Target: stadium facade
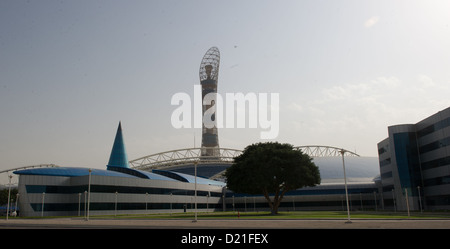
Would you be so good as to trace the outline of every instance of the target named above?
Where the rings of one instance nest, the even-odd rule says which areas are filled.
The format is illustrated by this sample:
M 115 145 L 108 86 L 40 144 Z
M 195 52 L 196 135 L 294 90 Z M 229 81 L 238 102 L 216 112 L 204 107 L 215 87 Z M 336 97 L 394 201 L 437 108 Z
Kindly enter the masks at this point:
M 218 205 L 223 202 L 224 189 L 225 183 L 175 172 L 160 170 L 155 170 L 151 172 L 133 169 L 129 167 L 121 125 L 119 124 L 109 160 L 106 170 L 70 167 L 50 167 L 19 170 L 13 173 L 19 175 L 19 207 L 21 216 L 50 216 L 73 215 L 87 215 L 88 210 L 92 215 L 101 214 L 112 214 L 156 212 L 179 212 L 183 210 L 192 209 L 196 200 L 199 209 L 213 210 L 219 208 Z
M 121 124 L 119 124 L 108 164 L 106 169 L 93 169 L 73 167 L 47 167 L 27 169 L 14 171 L 14 174 L 19 175 L 19 208 L 21 216 L 86 216 L 89 209 L 90 215 L 104 215 L 150 213 L 192 212 L 197 202 L 197 209 L 202 212 L 219 210 L 250 211 L 268 210 L 268 205 L 263 196 L 234 193 L 227 190 L 225 182 L 213 180 L 203 177 L 191 175 L 191 170 L 195 169 L 195 165 L 176 166 L 171 170 L 153 169 L 141 170 L 130 167 L 127 157 Z M 345 210 L 345 195 L 342 172 L 342 162 L 340 157 L 318 157 L 314 159 L 325 178 L 320 186 L 303 188 L 287 193 L 281 205 L 279 210 Z M 348 157 L 346 163 L 351 209 L 376 209 L 378 204 L 374 193 L 378 192 L 379 186 L 370 176 L 376 174 L 376 158 Z M 197 165 L 199 176 L 203 173 L 215 174 L 232 164 L 211 165 L 205 163 Z

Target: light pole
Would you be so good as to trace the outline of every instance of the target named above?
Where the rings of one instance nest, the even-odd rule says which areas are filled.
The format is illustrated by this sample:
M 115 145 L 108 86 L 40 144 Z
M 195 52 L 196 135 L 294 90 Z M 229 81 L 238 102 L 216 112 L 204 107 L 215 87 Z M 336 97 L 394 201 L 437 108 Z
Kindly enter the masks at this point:
M 377 213 L 377 203 L 376 192 L 375 191 L 373 192 L 374 196 L 375 206 L 375 210 Z
M 86 221 L 90 220 L 89 219 L 89 215 L 90 203 L 90 196 L 91 174 L 92 170 L 90 168 L 89 170 L 88 186 L 88 191 L 87 195 L 88 193 L 87 200 L 87 210 Z
M 234 194 L 232 197 L 232 200 L 233 212 L 235 212 L 235 203 Z
M 292 204 L 293 202 L 293 211 L 295 211 L 295 195 L 293 195 Z
M 343 169 L 344 177 L 345 192 L 346 198 L 347 211 L 348 219 L 345 223 L 351 223 L 350 217 L 349 202 L 348 194 L 347 181 L 345 167 L 344 155 L 346 151 L 343 149 L 341 149 L 340 152 L 342 156 Z
M 6 220 L 8 220 L 9 214 L 10 198 L 11 187 L 11 183 L 12 175 L 7 176 L 9 177 L 9 185 L 8 196 L 7 205 L 7 209 Z
M 170 215 L 172 215 L 172 207 L 173 197 L 172 199 L 173 194 L 171 192 L 170 194 Z
M 115 195 L 115 210 L 114 215 L 116 218 L 117 212 L 117 197 L 118 193 L 116 190 Z
M 44 213 L 44 206 L 45 196 L 45 192 L 43 192 L 42 195 L 42 202 L 41 213 L 41 217 L 43 217 Z
M 195 174 L 195 191 L 194 195 L 195 209 L 195 218 L 193 222 L 197 222 L 197 161 L 194 162 Z
M 15 205 L 15 209 L 14 213 L 15 215 L 13 216 L 17 216 L 17 208 L 18 200 L 20 195 L 18 192 L 16 195 Z
M 417 186 L 418 191 L 419 203 L 420 211 L 423 212 L 422 209 L 422 203 L 421 199 L 420 186 Z
M 246 198 L 246 196 L 244 196 L 244 209 L 246 213 L 247 211 Z
M 81 201 L 81 193 L 78 193 L 78 203 L 79 201 L 78 210 L 78 216 L 80 216 Z
M 408 190 L 409 189 L 405 188 L 405 196 L 407 209 L 408 217 L 410 217 L 410 213 L 409 202 L 408 197 L 409 199 L 408 194 Z
M 84 191 L 84 216 L 86 221 L 87 217 L 87 211 L 86 213 L 87 209 L 87 191 Z
M 207 201 L 206 212 L 208 212 L 209 206 L 209 199 L 210 193 L 208 190 L 208 193 L 206 197 L 207 197 Z
M 396 212 L 396 202 L 395 198 L 394 189 L 390 190 L 392 191 L 393 202 L 394 208 L 394 212 Z
M 146 201 L 145 204 L 146 202 L 145 206 L 146 213 L 148 210 L 148 192 L 144 193 L 146 194 Z
M 360 191 L 360 199 L 361 211 L 363 211 L 363 205 L 362 194 Z

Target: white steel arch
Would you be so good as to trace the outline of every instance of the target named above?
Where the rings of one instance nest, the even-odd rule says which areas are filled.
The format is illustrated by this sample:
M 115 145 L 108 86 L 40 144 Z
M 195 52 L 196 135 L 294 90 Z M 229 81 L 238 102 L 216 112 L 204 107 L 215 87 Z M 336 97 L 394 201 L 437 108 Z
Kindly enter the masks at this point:
M 298 146 L 293 148 L 301 150 L 304 153 L 309 155 L 311 157 L 325 157 L 342 156 L 342 153 L 344 153 L 344 156 L 357 156 L 357 157 L 361 156 L 353 152 L 341 148 L 329 146 L 313 145 L 310 145 L 306 146 Z
M 12 173 L 13 172 L 17 170 L 20 170 L 32 168 L 51 167 L 60 167 L 60 166 L 53 164 L 40 164 L 36 165 L 24 166 L 20 167 L 3 170 L 0 171 L 0 185 L 6 185 L 5 182 L 8 182 L 8 177 L 13 176 Z M 17 181 L 16 183 L 13 184 L 17 184 Z
M 53 164 L 40 164 L 38 165 L 34 165 L 19 167 L 5 170 L 1 171 L 0 170 L 0 174 L 3 173 L 5 173 L 13 171 L 26 169 L 31 168 L 49 167 L 60 167 L 60 166 Z
M 129 161 L 130 166 L 135 169 L 145 170 L 154 169 L 161 169 L 176 166 L 180 166 L 192 164 L 196 161 L 199 165 L 204 164 L 232 164 L 234 158 L 242 153 L 241 150 L 226 148 L 219 148 L 219 156 L 201 156 L 201 148 L 189 148 L 185 149 L 181 149 L 153 154 Z M 358 154 L 344 149 L 330 146 L 312 145 L 306 146 L 298 146 L 293 148 L 298 149 L 312 157 L 319 157 L 342 156 L 342 152 L 346 156 L 359 156 Z
M 189 148 L 185 149 L 181 149 L 175 150 L 154 154 L 136 159 L 129 162 L 131 167 L 135 169 L 145 170 L 150 169 L 158 169 L 170 167 L 175 166 L 179 166 L 192 164 L 196 161 L 199 165 L 204 164 L 230 164 L 233 162 L 233 158 L 239 155 L 242 151 L 234 149 L 224 148 L 218 148 L 219 154 L 218 156 L 201 156 L 201 148 Z

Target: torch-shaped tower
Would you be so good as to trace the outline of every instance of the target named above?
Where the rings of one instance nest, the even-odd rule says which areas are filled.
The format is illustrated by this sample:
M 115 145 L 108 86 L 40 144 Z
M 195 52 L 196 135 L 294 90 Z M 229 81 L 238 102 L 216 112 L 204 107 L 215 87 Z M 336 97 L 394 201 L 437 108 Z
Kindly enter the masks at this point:
M 203 58 L 201 62 L 199 74 L 200 78 L 200 82 L 202 87 L 202 116 L 205 117 L 205 112 L 208 111 L 208 113 L 214 113 L 211 117 L 212 124 L 205 126 L 205 122 L 203 122 L 202 129 L 202 139 L 201 156 L 219 156 L 219 151 L 218 132 L 217 125 L 215 117 L 216 113 L 216 97 L 218 81 L 218 77 L 220 58 L 220 53 L 217 47 L 211 47 L 206 53 Z M 205 96 L 210 93 L 215 93 L 211 97 L 211 101 L 209 105 L 204 105 L 203 102 Z

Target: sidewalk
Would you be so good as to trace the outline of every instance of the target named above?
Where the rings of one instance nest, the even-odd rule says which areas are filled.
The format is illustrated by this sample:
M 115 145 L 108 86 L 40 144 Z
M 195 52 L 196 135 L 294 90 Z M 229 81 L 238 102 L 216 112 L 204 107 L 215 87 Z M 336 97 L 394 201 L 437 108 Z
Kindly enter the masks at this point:
M 345 219 L 317 220 L 304 219 L 300 220 L 246 220 L 242 219 L 236 220 L 198 220 L 196 223 L 191 220 L 157 219 L 150 219 L 146 220 L 142 219 L 90 219 L 88 222 L 81 218 L 52 218 L 50 219 L 9 219 L 7 222 L 4 218 L 0 220 L 0 229 L 44 229 L 48 228 L 53 229 L 121 229 L 125 228 L 140 229 L 450 229 L 450 220 L 427 219 L 429 220 L 413 219 L 352 219 L 352 223 L 348 224 Z

